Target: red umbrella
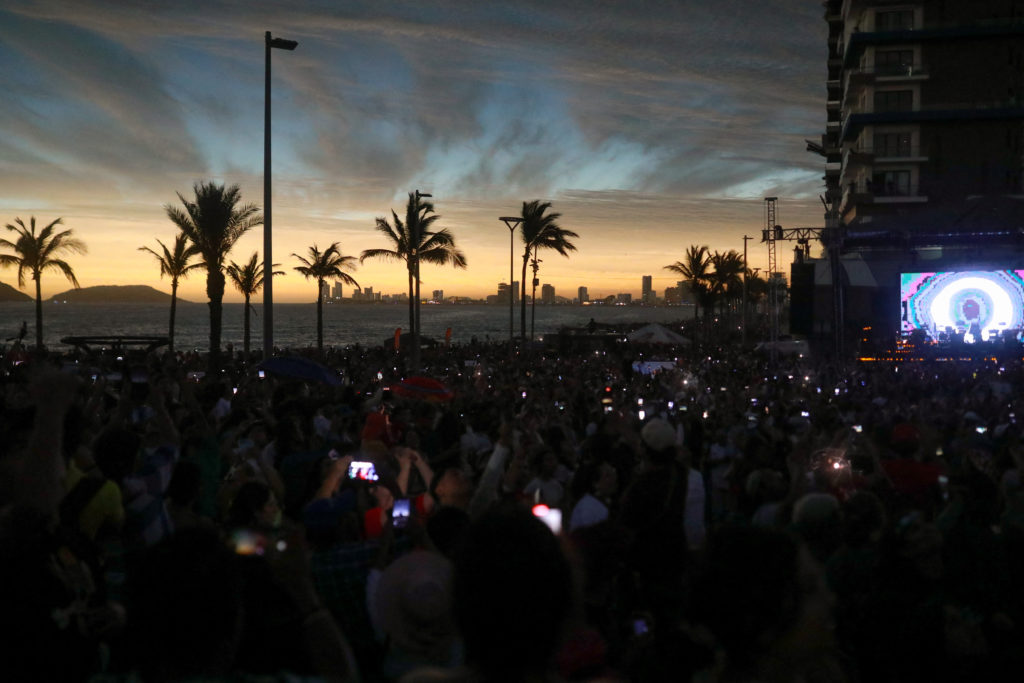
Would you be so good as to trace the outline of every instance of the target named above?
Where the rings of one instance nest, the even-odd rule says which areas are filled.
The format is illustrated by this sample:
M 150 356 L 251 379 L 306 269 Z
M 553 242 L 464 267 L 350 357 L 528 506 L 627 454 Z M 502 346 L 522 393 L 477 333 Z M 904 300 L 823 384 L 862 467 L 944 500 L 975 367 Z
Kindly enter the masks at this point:
M 454 393 L 443 383 L 435 379 L 422 376 L 412 376 L 390 387 L 395 395 L 407 398 L 439 402 L 444 402 L 453 399 Z

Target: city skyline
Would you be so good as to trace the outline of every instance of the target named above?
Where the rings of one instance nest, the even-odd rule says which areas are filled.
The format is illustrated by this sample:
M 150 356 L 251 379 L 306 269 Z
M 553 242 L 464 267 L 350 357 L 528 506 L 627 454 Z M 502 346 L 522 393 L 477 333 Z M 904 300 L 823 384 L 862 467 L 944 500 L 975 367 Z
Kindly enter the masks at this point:
M 550 201 L 563 227 L 581 234 L 571 259 L 544 253 L 539 278 L 566 293 L 587 281 L 592 298 L 642 290 L 635 272 L 651 273 L 655 292 L 675 284 L 675 277 L 662 269 L 695 243 L 723 251 L 742 248 L 742 236 L 760 234 L 763 195 L 780 196 L 779 217 L 785 225 L 821 225 L 822 162 L 804 147 L 821 129 L 826 28 L 819 3 L 659 2 L 594 10 L 588 2 L 538 4 L 521 0 L 499 6 L 433 2 L 288 8 L 257 0 L 244 7 L 194 2 L 124 8 L 101 0 L 75 2 L 14 0 L 0 9 L 0 60 L 8 106 L 0 114 L 0 224 L 33 216 L 45 223 L 59 216 L 90 248 L 71 262 L 82 285 L 141 284 L 170 289 L 138 247 L 172 239 L 175 231 L 163 209 L 203 179 L 240 185 L 243 201 L 262 205 L 263 35 L 266 30 L 300 43 L 294 52 L 275 54 L 273 67 L 274 259 L 287 274 L 274 280 L 275 301 L 302 302 L 313 299 L 290 254 L 339 241 L 345 255 L 380 246 L 373 219 L 402 211 L 409 191 L 430 192 L 442 226 L 451 229 L 470 264 L 465 272 L 431 266 L 422 268 L 423 288 L 483 298 L 509 266 L 508 231 L 497 217 L 517 214 L 524 200 Z M 353 274 L 385 291 L 404 291 L 406 274 L 400 263 L 366 262 Z M 263 246 L 259 227 L 241 240 L 228 258 L 242 263 Z M 204 278 L 194 276 L 181 282 L 182 298 L 204 300 Z M 44 297 L 66 288 L 58 278 L 43 278 Z M 765 267 L 766 251 L 751 245 L 751 265 Z M 514 268 L 521 268 L 521 246 L 516 243 Z M 0 271 L 0 281 L 13 283 L 11 271 Z M 228 289 L 225 301 L 241 298 Z

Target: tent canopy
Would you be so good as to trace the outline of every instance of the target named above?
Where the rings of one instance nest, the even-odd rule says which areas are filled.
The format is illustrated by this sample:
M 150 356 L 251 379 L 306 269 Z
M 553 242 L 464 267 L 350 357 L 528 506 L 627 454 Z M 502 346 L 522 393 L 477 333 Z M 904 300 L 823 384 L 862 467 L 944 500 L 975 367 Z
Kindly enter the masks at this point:
M 672 331 L 657 323 L 651 323 L 629 333 L 627 337 L 629 341 L 633 343 L 650 344 L 663 344 L 670 345 L 687 346 L 691 344 L 690 340 L 677 333 Z

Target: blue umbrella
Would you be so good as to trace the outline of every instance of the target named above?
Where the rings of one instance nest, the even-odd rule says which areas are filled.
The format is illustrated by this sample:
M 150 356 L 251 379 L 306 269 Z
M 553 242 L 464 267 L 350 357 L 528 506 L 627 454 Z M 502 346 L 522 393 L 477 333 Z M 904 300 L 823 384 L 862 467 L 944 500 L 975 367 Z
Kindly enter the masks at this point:
M 339 374 L 334 370 L 314 361 L 302 357 L 292 356 L 278 356 L 263 361 L 257 367 L 281 376 L 296 379 L 322 383 L 332 386 L 339 386 L 344 382 Z

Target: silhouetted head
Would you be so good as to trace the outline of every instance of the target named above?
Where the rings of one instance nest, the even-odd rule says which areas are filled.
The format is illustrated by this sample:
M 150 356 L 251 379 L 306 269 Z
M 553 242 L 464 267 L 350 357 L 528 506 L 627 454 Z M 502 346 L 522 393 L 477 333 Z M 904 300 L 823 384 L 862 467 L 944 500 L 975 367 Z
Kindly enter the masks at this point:
M 106 478 L 118 483 L 134 471 L 136 458 L 141 444 L 140 437 L 134 431 L 116 427 L 105 430 L 98 436 L 93 445 L 93 456 L 97 466 Z
M 228 527 L 274 528 L 280 524 L 280 509 L 273 494 L 267 486 L 259 482 L 249 481 L 240 487 L 231 504 L 225 522 Z
M 198 527 L 179 531 L 158 546 L 145 552 L 130 575 L 127 587 L 128 635 L 129 652 L 144 680 L 177 680 L 202 676 L 216 677 L 231 670 L 241 631 L 241 580 L 234 557 L 214 531 Z
M 499 508 L 487 513 L 471 526 L 455 561 L 455 615 L 464 639 L 467 663 L 476 668 L 484 678 L 495 680 L 516 680 L 529 673 L 542 673 L 551 666 L 571 604 L 571 585 L 570 568 L 557 539 L 545 525 L 524 508 L 514 506 Z
M 710 630 L 725 653 L 727 664 L 733 671 L 754 675 L 763 662 L 769 659 L 784 663 L 795 671 L 811 657 L 832 646 L 832 596 L 825 584 L 821 570 L 808 551 L 790 534 L 760 527 L 724 527 L 708 539 L 705 567 L 694 588 L 694 611 L 696 618 Z

